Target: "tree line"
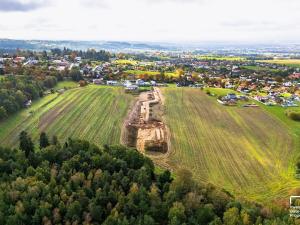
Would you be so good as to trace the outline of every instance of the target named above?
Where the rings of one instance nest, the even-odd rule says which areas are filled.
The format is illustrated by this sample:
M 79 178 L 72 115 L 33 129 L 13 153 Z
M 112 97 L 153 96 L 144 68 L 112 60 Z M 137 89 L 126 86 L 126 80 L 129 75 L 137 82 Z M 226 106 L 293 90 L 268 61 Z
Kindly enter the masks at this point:
M 91 60 L 108 62 L 111 56 L 111 54 L 110 53 L 103 50 L 99 50 L 99 51 L 92 49 L 86 50 L 88 51 L 76 50 L 72 50 L 67 48 L 59 49 L 60 48 L 56 48 L 51 50 L 51 53 L 56 56 L 60 56 L 62 57 L 66 55 L 67 55 L 74 59 L 76 57 L 80 57 L 83 59 Z

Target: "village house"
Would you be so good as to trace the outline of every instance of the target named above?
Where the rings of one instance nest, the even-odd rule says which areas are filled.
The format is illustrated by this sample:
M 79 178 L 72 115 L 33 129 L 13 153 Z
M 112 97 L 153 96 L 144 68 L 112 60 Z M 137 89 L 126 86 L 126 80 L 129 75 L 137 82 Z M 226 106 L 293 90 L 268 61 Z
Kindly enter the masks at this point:
M 106 83 L 102 80 L 104 79 L 93 79 L 93 84 L 100 85 L 104 84 Z
M 125 87 L 125 92 L 134 92 L 138 91 L 138 88 L 140 88 L 136 85 L 129 85 Z
M 118 86 L 119 85 L 118 81 L 110 80 L 109 82 L 108 80 L 106 84 L 112 86 Z
M 288 76 L 290 77 L 288 78 L 293 79 L 300 79 L 300 73 L 294 73 Z
M 26 59 L 27 58 L 23 57 L 17 56 L 19 57 L 15 57 L 13 61 L 15 62 L 13 63 L 21 63 L 25 61 Z

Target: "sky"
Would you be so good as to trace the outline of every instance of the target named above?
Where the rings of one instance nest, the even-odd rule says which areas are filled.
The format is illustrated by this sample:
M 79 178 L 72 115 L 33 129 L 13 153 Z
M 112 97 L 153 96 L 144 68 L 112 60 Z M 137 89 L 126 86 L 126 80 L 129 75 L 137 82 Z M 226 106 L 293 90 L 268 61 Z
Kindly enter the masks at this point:
M 300 0 L 294 0 L 0 0 L 0 38 L 52 40 L 89 40 L 126 41 L 171 42 L 185 43 L 192 42 L 198 43 L 203 42 L 263 43 L 278 42 L 300 42 Z

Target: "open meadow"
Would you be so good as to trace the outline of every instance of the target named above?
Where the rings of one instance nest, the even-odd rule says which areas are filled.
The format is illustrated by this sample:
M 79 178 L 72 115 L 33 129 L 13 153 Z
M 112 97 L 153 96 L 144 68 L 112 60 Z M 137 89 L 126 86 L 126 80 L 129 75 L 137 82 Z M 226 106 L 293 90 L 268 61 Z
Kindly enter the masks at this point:
M 25 130 L 32 136 L 35 141 L 38 140 L 40 132 L 45 131 L 49 136 L 56 134 L 61 141 L 63 141 L 70 136 L 76 138 L 84 139 L 99 145 L 108 144 L 119 144 L 120 138 L 121 127 L 130 105 L 134 98 L 130 95 L 124 94 L 123 88 L 109 87 L 103 87 L 91 85 L 83 88 L 77 88 L 67 91 L 63 94 L 59 95 L 57 93 L 49 95 L 35 102 L 31 107 L 16 114 L 4 122 L 0 123 L 0 141 L 5 146 L 16 146 L 18 143 L 18 136 L 21 131 Z
M 185 168 L 191 170 L 197 180 L 211 183 L 227 190 L 239 197 L 262 202 L 269 202 L 279 198 L 288 199 L 291 190 L 299 186 L 300 182 L 295 179 L 295 161 L 298 155 L 295 150 L 299 148 L 300 124 L 290 120 L 284 115 L 284 109 L 263 107 L 259 108 L 228 107 L 218 104 L 215 97 L 206 96 L 205 91 L 189 88 L 182 89 L 176 88 L 164 88 L 163 92 L 166 98 L 165 105 L 166 122 L 170 130 L 172 151 L 168 161 L 169 166 L 173 169 Z
M 80 85 L 76 82 L 72 81 L 60 81 L 62 82 L 58 82 L 54 89 L 54 90 L 67 89 L 65 90 L 75 88 L 79 86 Z

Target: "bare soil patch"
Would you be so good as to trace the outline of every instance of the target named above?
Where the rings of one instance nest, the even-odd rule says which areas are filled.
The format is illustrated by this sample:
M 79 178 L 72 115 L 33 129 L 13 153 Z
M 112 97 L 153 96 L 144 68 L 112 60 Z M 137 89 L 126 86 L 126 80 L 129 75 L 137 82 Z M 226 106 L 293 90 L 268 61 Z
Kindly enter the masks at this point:
M 160 161 L 163 158 L 167 156 L 169 151 L 169 145 L 170 141 L 168 129 L 164 121 L 163 116 L 164 112 L 163 107 L 163 100 L 161 92 L 158 88 L 154 88 L 154 90 L 152 91 L 141 93 L 136 102 L 129 113 L 127 118 L 124 123 L 122 131 L 121 139 L 121 143 L 127 146 L 132 147 L 136 147 L 138 151 L 151 157 L 157 164 L 161 164 L 165 167 L 169 167 Z

